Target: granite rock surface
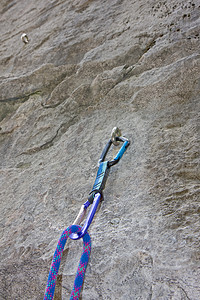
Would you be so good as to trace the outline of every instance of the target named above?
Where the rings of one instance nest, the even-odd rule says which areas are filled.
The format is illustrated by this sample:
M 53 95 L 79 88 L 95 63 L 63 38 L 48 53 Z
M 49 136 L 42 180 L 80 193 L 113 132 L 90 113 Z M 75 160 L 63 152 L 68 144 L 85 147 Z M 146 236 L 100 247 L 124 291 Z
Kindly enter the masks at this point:
M 72 224 L 81 206 L 86 200 L 95 180 L 99 156 L 114 126 L 121 128 L 123 135 L 130 139 L 131 144 L 121 161 L 111 169 L 104 193 L 104 199 L 89 230 L 92 241 L 92 251 L 82 293 L 81 300 L 136 300 L 195 300 L 200 299 L 200 262 L 199 149 L 200 57 L 200 6 L 198 0 L 137 1 L 133 0 L 68 0 L 37 0 L 33 1 L 19 0 L 1 0 L 0 5 L 0 207 L 0 245 L 1 249 L 0 288 L 0 299 L 12 300 L 43 299 L 50 264 L 58 239 L 65 228 Z M 83 241 L 69 241 L 63 254 L 54 300 L 69 299 Z M 20 40 L 23 33 L 27 34 L 30 43 L 25 44 Z M 109 153 L 111 159 L 120 149 L 114 146 Z

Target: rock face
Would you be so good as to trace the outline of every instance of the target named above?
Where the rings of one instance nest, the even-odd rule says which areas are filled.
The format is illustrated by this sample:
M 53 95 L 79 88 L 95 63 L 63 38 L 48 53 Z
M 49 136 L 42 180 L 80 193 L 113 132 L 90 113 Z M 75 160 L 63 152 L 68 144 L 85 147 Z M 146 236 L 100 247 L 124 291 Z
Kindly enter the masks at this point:
M 1 248 L 0 299 L 42 299 L 44 292 L 51 260 L 59 237 L 64 229 L 73 223 L 81 205 L 85 202 L 95 180 L 99 156 L 114 126 L 118 126 L 131 141 L 131 145 L 118 165 L 112 168 L 105 188 L 104 199 L 89 230 L 92 241 L 92 251 L 82 293 L 82 300 L 113 299 L 151 299 L 200 300 L 200 230 L 198 194 L 199 190 L 199 147 L 198 122 L 200 79 L 199 0 L 138 1 L 132 0 L 67 0 L 43 0 L 27 1 L 1 0 L 0 39 L 0 173 L 1 228 L 0 241 Z M 82 248 L 82 241 L 69 241 L 63 255 L 54 299 L 69 299 L 72 286 Z M 25 44 L 20 40 L 23 33 L 27 34 L 30 43 Z M 113 147 L 110 157 L 116 154 L 119 148 Z

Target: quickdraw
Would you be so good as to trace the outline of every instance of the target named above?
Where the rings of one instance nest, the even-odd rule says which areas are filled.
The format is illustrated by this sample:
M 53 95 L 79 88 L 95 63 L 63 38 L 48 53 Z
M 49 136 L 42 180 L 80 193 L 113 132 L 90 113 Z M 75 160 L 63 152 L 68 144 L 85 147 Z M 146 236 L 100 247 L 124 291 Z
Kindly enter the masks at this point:
M 128 139 L 121 136 L 121 131 L 116 127 L 114 127 L 111 134 L 111 137 L 106 145 L 103 150 L 99 160 L 99 167 L 97 173 L 96 179 L 87 201 L 82 205 L 77 217 L 74 222 L 75 223 L 64 230 L 58 242 L 53 258 L 49 274 L 44 297 L 44 300 L 49 300 L 53 299 L 55 289 L 56 281 L 57 276 L 63 251 L 68 237 L 74 240 L 78 239 L 83 238 L 83 250 L 76 275 L 73 288 L 71 293 L 70 300 L 78 300 L 79 298 L 83 283 L 86 269 L 88 262 L 91 250 L 91 242 L 89 234 L 87 232 L 96 212 L 97 208 L 99 204 L 103 199 L 103 192 L 110 168 L 119 162 L 130 143 Z M 105 161 L 106 156 L 112 144 L 116 146 L 120 144 L 121 141 L 123 143 L 120 149 L 114 159 L 110 161 Z M 87 208 L 92 205 L 85 222 L 83 226 L 78 226 L 83 220 L 86 214 Z

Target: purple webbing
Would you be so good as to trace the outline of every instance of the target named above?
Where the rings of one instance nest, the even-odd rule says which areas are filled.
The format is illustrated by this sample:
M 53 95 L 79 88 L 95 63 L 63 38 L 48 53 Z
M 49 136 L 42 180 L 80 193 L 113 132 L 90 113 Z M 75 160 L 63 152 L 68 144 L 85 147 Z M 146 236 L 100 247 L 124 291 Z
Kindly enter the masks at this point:
M 44 298 L 44 300 L 49 300 L 53 299 L 55 289 L 56 281 L 62 255 L 67 239 L 68 238 L 70 234 L 78 232 L 81 230 L 81 226 L 75 225 L 71 225 L 65 230 L 63 232 L 59 240 L 55 251 L 50 269 L 47 283 Z M 88 233 L 86 233 L 83 237 L 83 249 L 76 275 L 73 288 L 71 293 L 70 300 L 78 300 L 79 298 L 83 283 L 86 269 L 88 263 L 91 250 L 91 241 L 90 237 Z

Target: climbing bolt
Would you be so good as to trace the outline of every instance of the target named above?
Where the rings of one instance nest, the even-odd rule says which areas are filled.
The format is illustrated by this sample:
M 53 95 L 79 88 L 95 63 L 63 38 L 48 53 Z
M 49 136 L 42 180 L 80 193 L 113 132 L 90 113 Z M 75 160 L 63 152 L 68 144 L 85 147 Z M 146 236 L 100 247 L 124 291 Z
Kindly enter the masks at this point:
M 118 127 L 114 127 L 111 133 L 111 139 L 112 143 L 116 146 L 119 145 L 119 141 L 116 140 L 116 137 L 120 137 L 121 135 L 121 131 Z
M 24 41 L 24 44 L 27 44 L 29 41 L 28 37 L 26 33 L 24 33 L 21 35 L 21 39 L 23 43 Z

